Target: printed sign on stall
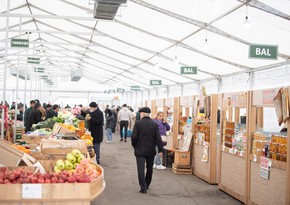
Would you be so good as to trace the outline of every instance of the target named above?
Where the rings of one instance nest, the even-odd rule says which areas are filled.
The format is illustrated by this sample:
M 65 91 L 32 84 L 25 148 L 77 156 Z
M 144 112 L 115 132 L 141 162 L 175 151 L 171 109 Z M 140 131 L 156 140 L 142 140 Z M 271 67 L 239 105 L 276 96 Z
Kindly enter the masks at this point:
M 262 178 L 269 179 L 270 176 L 270 172 L 271 162 L 268 158 L 262 157 L 261 156 L 260 167 L 260 175 Z

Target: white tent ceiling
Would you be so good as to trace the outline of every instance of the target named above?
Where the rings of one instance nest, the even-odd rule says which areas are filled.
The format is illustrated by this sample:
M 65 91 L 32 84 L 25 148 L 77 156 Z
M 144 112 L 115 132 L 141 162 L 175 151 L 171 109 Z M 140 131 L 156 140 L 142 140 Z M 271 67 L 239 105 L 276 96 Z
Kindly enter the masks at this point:
M 4 78 L 3 67 L 11 68 L 18 67 L 22 70 L 27 69 L 33 80 L 35 65 L 27 64 L 27 57 L 40 57 L 40 64 L 36 67 L 44 67 L 46 73 L 54 82 L 53 89 L 64 89 L 62 84 L 64 77 L 70 78 L 72 71 L 82 69 L 82 79 L 78 82 L 71 82 L 66 84 L 66 90 L 85 89 L 105 89 L 119 87 L 130 91 L 130 86 L 134 85 L 141 86 L 141 89 L 152 89 L 149 83 L 149 79 L 162 80 L 163 87 L 176 84 L 205 82 L 214 78 L 218 79 L 238 74 L 254 72 L 259 70 L 270 69 L 284 65 L 289 64 L 290 54 L 290 0 L 284 0 L 185 0 L 128 0 L 126 5 L 120 7 L 118 13 L 113 21 L 98 20 L 93 18 L 93 0 L 11 0 L 9 14 L 7 10 L 7 0 L 0 0 L 0 80 Z M 249 44 L 263 44 L 278 45 L 279 52 L 277 60 L 248 59 Z M 198 67 L 198 75 L 181 75 L 180 70 L 173 61 L 176 56 L 181 65 Z M 29 49 L 16 49 L 10 47 L 10 41 L 14 38 L 29 39 L 30 44 Z M 248 7 L 248 15 L 251 26 L 250 30 L 243 30 L 243 24 L 246 14 L 246 3 Z M 206 38 L 209 48 L 205 49 L 204 44 Z M 8 74 L 8 78 L 16 78 Z M 7 24 L 7 17 L 9 17 L 8 28 Z M 8 41 L 8 48 L 4 46 Z M 156 62 L 160 68 L 156 69 Z

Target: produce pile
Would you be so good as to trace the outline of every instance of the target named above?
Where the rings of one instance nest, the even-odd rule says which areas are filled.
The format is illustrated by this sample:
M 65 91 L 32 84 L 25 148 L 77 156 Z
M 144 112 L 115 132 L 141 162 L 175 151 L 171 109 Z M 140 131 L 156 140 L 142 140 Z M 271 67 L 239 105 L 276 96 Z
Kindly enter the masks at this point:
M 18 168 L 12 171 L 5 167 L 0 167 L 0 184 L 5 184 L 40 183 L 38 184 L 47 183 L 89 183 L 99 177 L 101 174 L 97 169 L 97 165 L 93 164 L 90 160 L 84 157 L 79 150 L 75 149 L 72 152 L 67 154 L 66 160 L 58 160 L 54 168 L 54 172 L 48 172 L 43 174 L 39 172 L 34 173 L 34 172 L 30 170 L 26 170 L 22 168 Z

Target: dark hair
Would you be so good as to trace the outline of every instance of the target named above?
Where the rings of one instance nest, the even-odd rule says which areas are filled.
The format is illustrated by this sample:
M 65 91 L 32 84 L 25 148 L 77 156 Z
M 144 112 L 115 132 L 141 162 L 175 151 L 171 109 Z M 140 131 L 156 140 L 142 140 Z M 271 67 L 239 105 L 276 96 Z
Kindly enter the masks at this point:
M 111 116 L 112 114 L 112 112 L 109 108 L 108 110 L 108 116 Z
M 127 107 L 127 104 L 123 104 L 123 107 Z
M 54 110 L 60 107 L 56 104 L 54 104 L 52 108 Z
M 31 100 L 30 103 L 31 104 L 35 104 L 36 103 L 35 100 Z
M 42 106 L 41 105 L 40 103 L 35 103 L 34 105 L 34 109 L 36 109 Z
M 51 108 L 53 106 L 51 104 L 47 104 L 45 108 Z

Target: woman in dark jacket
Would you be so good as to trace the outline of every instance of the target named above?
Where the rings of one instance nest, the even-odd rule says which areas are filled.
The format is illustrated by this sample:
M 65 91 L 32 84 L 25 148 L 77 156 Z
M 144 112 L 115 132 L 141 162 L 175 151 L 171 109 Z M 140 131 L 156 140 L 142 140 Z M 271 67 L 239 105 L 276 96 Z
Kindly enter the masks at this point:
M 104 123 L 103 112 L 98 108 L 98 104 L 97 106 L 96 102 L 92 102 L 88 105 L 90 106 L 90 113 L 86 115 L 85 120 L 88 121 L 89 121 L 89 131 L 90 131 L 93 138 L 94 151 L 95 151 L 96 156 L 96 160 L 99 165 L 100 163 L 100 144 L 103 140 L 103 121 Z
M 112 142 L 112 130 L 113 130 L 116 123 L 116 120 L 110 109 L 108 109 L 107 112 L 106 122 L 107 138 L 108 138 L 107 142 L 110 143 Z

